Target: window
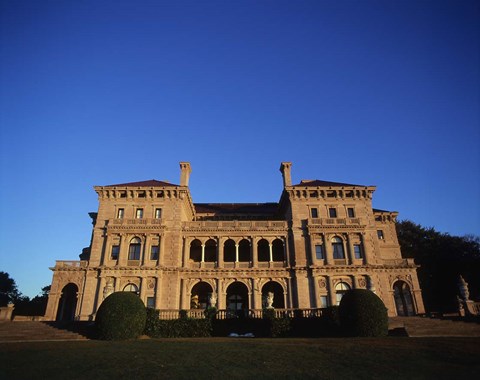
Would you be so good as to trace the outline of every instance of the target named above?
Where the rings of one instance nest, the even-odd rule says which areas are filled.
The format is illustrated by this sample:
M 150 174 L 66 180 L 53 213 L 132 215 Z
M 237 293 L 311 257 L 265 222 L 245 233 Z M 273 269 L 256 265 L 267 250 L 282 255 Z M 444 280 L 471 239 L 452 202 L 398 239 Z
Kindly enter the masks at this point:
M 337 305 L 339 305 L 342 298 L 345 293 L 349 290 L 350 290 L 350 286 L 347 283 L 343 282 L 339 282 L 335 287 L 336 293 L 336 297 Z
M 349 218 L 354 218 L 355 216 L 354 208 L 347 208 L 347 214 Z
M 337 216 L 337 212 L 336 208 L 329 208 L 329 217 L 332 218 L 336 218 Z
M 354 253 L 355 259 L 361 259 L 363 258 L 363 254 L 361 245 L 359 244 L 354 244 L 353 249 L 354 247 Z
M 161 208 L 156 208 L 155 211 L 155 219 L 160 219 L 161 217 L 162 212 Z
M 382 230 L 377 230 L 377 235 L 380 240 L 384 240 L 384 234 Z
M 117 260 L 119 255 L 119 245 L 114 245 L 112 246 L 111 255 L 111 259 L 113 260 Z
M 332 239 L 333 257 L 335 259 L 345 259 L 345 256 L 343 247 L 343 243 L 342 239 L 336 237 Z
M 138 287 L 134 284 L 129 283 L 129 284 L 126 285 L 123 290 L 125 292 L 131 292 L 137 294 L 138 294 Z
M 320 307 L 323 308 L 327 308 L 329 306 L 328 303 L 328 297 L 326 296 L 320 296 Z
M 146 306 L 147 308 L 151 308 L 154 309 L 155 307 L 155 297 L 147 297 L 147 302 Z
M 323 245 L 315 245 L 315 247 L 316 259 L 321 260 L 325 259 L 324 258 Z
M 138 238 L 133 238 L 130 243 L 129 249 L 129 253 L 128 260 L 140 260 L 141 246 L 141 240 Z
M 123 208 L 119 208 L 117 212 L 117 218 L 119 219 L 123 219 L 124 217 L 124 210 Z
M 318 218 L 318 212 L 317 208 L 312 208 L 311 211 L 311 217 L 314 218 Z
M 150 259 L 153 260 L 158 260 L 159 254 L 159 246 L 157 245 L 153 245 L 155 246 L 151 246 L 151 250 Z
M 143 210 L 142 208 L 138 208 L 136 211 L 136 218 L 138 219 L 142 219 L 143 217 Z

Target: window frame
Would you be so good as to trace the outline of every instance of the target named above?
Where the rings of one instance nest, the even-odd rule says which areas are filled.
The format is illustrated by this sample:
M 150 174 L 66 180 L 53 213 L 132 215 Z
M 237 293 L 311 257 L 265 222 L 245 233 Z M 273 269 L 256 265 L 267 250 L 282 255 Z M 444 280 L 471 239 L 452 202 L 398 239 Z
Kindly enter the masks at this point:
M 325 258 L 324 249 L 323 244 L 315 244 L 314 249 L 315 247 L 315 258 L 318 260 L 324 260 Z
M 329 218 L 337 218 L 337 209 L 334 207 L 330 207 L 329 206 L 328 211 Z
M 385 240 L 385 235 L 383 231 L 384 230 L 377 230 L 377 236 L 379 240 Z
M 162 217 L 162 208 L 155 208 L 154 213 L 154 218 L 157 219 L 161 219 Z
M 150 260 L 158 260 L 159 258 L 160 249 L 159 245 L 152 245 L 150 251 Z M 156 249 L 156 252 L 154 252 L 154 249 Z M 155 257 L 154 255 L 155 253 Z
M 347 216 L 350 218 L 354 218 L 356 217 L 355 210 L 353 207 L 347 207 Z
M 144 209 L 142 208 L 138 208 L 136 209 L 135 218 L 138 219 L 143 219 L 144 211 Z
M 314 207 L 312 207 L 310 211 L 311 211 L 311 215 L 312 219 L 314 219 L 318 218 L 318 208 Z
M 124 211 L 125 211 L 123 207 L 122 208 L 118 208 L 117 213 L 117 219 L 124 219 Z
M 118 260 L 120 251 L 120 245 L 116 244 L 115 244 L 111 246 L 110 259 L 113 260 Z M 114 251 L 116 251 L 115 254 L 116 254 L 114 257 Z
M 361 259 L 363 259 L 363 252 L 362 245 L 360 244 L 354 244 L 353 246 L 354 254 L 354 258 L 358 260 Z

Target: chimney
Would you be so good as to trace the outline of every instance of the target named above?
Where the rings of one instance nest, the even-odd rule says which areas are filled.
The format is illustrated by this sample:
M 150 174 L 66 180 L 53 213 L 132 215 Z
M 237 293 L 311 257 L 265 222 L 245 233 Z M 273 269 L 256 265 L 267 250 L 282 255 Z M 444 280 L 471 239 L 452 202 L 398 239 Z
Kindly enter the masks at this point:
M 189 162 L 180 162 L 181 174 L 180 182 L 180 186 L 187 186 L 188 188 L 189 179 L 191 171 L 191 167 Z
M 280 168 L 280 170 L 282 174 L 283 179 L 283 183 L 284 187 L 291 186 L 292 186 L 291 175 L 291 167 L 292 163 L 290 162 L 282 162 Z

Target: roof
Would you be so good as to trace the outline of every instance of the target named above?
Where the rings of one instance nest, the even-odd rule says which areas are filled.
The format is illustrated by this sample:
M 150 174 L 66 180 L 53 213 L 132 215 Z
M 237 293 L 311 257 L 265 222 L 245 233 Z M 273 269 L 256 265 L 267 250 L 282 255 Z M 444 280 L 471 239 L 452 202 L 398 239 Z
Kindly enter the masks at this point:
M 173 186 L 177 186 L 177 185 L 162 181 L 158 181 L 158 180 L 153 179 L 151 180 L 142 181 L 134 182 L 130 182 L 128 183 L 109 185 L 103 187 L 160 187 Z
M 377 209 L 374 208 L 372 209 L 374 213 L 397 213 L 397 211 L 392 211 Z
M 319 180 L 302 180 L 301 183 L 292 186 L 311 187 L 347 187 L 345 186 L 352 187 L 365 187 L 364 185 L 360 185 L 350 184 L 335 182 Z
M 197 203 L 193 205 L 195 206 L 196 213 L 204 213 L 225 214 L 275 214 L 278 208 L 278 203 Z

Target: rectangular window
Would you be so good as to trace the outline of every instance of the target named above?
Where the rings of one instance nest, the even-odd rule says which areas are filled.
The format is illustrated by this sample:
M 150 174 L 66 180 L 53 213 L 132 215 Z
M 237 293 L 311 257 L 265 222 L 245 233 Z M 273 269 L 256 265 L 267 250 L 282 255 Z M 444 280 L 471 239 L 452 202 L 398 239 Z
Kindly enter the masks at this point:
M 316 259 L 321 260 L 325 259 L 324 258 L 323 245 L 315 245 L 315 247 Z
M 337 216 L 337 212 L 336 208 L 329 208 L 329 217 L 332 218 L 336 218 Z
M 318 212 L 317 208 L 312 208 L 311 211 L 311 217 L 314 218 L 318 218 Z
M 342 243 L 333 243 L 333 258 L 336 259 L 345 259 L 345 256 Z
M 155 211 L 155 219 L 160 219 L 161 217 L 162 212 L 161 208 L 156 208 Z
M 123 208 L 119 208 L 117 214 L 117 218 L 119 219 L 123 219 L 124 217 L 124 210 Z
M 354 244 L 354 253 L 355 259 L 362 259 L 363 257 L 362 248 L 360 244 Z
M 354 218 L 355 216 L 354 208 L 347 208 L 347 214 L 349 218 Z
M 320 296 L 320 307 L 323 308 L 327 308 L 329 306 L 328 303 L 328 297 L 326 296 Z
M 154 309 L 155 307 L 155 297 L 147 297 L 147 303 L 146 307 L 149 308 L 150 308 Z
M 377 230 L 377 235 L 379 239 L 384 240 L 384 234 L 382 230 Z
M 113 260 L 117 260 L 119 255 L 119 249 L 120 249 L 119 245 L 114 245 L 112 246 L 111 255 L 111 259 Z
M 159 246 L 157 245 L 153 245 L 155 246 L 151 246 L 151 250 L 150 259 L 153 260 L 158 260 L 159 254 Z
M 142 208 L 138 208 L 136 211 L 136 218 L 138 219 L 142 219 L 143 217 L 143 210 Z

